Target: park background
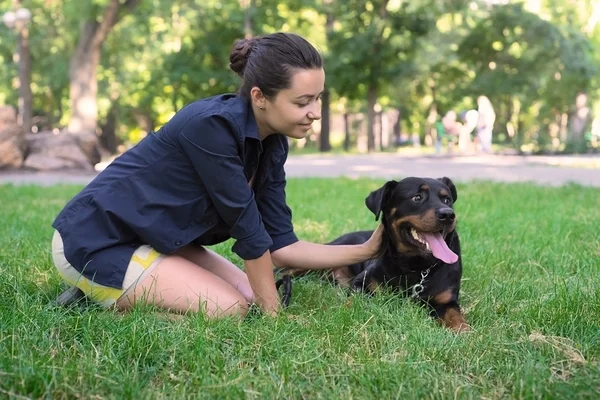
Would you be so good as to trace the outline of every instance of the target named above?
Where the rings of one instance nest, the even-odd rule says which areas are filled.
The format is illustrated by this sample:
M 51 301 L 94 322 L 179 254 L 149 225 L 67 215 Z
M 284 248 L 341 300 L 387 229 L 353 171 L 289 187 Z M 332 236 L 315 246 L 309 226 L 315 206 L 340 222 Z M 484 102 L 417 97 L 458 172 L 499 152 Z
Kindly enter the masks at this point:
M 0 161 L 5 168 L 0 177 L 0 398 L 111 399 L 213 398 L 234 399 L 388 399 L 600 399 L 600 185 L 598 139 L 600 1 L 411 1 L 137 0 L 0 0 L 0 105 Z M 459 336 L 439 327 L 423 308 L 396 294 L 384 292 L 371 297 L 354 295 L 311 276 L 295 279 L 292 303 L 274 319 L 255 314 L 245 319 L 208 320 L 201 315 L 170 316 L 145 306 L 123 314 L 89 306 L 63 308 L 53 302 L 64 287 L 51 258 L 52 221 L 64 206 L 109 161 L 166 122 L 183 105 L 198 98 L 237 89 L 238 79 L 228 68 L 228 51 L 236 38 L 278 31 L 300 32 L 322 50 L 326 59 L 327 91 L 323 99 L 323 118 L 305 142 L 296 140 L 286 166 L 286 192 L 298 237 L 322 244 L 346 232 L 374 228 L 377 223 L 364 204 L 365 197 L 388 180 L 412 175 L 453 178 L 458 187 L 457 211 L 464 269 L 460 302 L 473 331 Z M 441 116 L 477 108 L 476 98 L 487 95 L 496 111 L 493 154 L 460 153 L 444 139 L 435 147 Z M 238 265 L 242 264 L 227 242 L 212 248 Z
M 452 151 L 447 142 L 456 139 L 440 130 L 440 122 L 449 111 L 461 118 L 467 110 L 477 109 L 476 99 L 483 95 L 490 99 L 496 115 L 493 132 L 494 152 L 517 154 L 596 153 L 600 146 L 600 6 L 598 1 L 564 0 L 493 1 L 441 0 L 347 0 L 191 0 L 0 0 L 5 25 L 0 28 L 0 103 L 19 111 L 18 115 L 3 107 L 0 142 L 4 146 L 0 166 L 42 170 L 69 168 L 86 169 L 121 152 L 164 124 L 177 110 L 196 99 L 238 89 L 239 79 L 228 67 L 228 54 L 235 39 L 281 31 L 295 32 L 306 37 L 324 53 L 327 81 L 322 103 L 322 118 L 305 141 L 293 141 L 294 152 L 361 152 L 396 151 L 403 146 L 426 153 Z

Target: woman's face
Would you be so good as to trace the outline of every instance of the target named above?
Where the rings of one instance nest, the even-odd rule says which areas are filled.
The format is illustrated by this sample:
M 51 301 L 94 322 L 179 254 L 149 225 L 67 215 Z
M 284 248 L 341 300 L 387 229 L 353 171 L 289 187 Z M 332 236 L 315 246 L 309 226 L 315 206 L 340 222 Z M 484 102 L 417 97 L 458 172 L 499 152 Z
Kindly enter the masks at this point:
M 260 136 L 264 138 L 271 133 L 280 133 L 291 138 L 300 139 L 305 137 L 312 127 L 312 121 L 321 119 L 321 95 L 324 89 L 325 74 L 323 69 L 310 69 L 306 70 L 298 70 L 292 74 L 290 88 L 281 90 L 274 98 L 270 99 L 263 98 L 259 105 L 265 109 L 254 110 L 259 129 Z

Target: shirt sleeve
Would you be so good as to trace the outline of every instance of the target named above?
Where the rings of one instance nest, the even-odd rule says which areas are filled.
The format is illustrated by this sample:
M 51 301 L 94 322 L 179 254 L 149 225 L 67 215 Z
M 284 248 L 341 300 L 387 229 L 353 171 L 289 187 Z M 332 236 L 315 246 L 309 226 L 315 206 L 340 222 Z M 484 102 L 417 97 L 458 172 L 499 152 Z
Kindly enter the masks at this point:
M 258 208 L 262 216 L 264 225 L 273 242 L 270 251 L 272 252 L 299 241 L 294 231 L 292 220 L 292 212 L 286 202 L 286 177 L 284 167 L 285 161 L 287 157 L 287 147 L 282 155 L 273 155 L 272 169 L 267 172 L 268 177 L 257 196 L 257 202 Z
M 194 116 L 182 127 L 177 136 L 178 142 L 191 161 L 219 215 L 230 228 L 229 235 L 236 240 L 232 250 L 244 260 L 255 259 L 261 256 L 271 247 L 273 243 L 265 228 L 251 189 L 245 176 L 239 149 L 240 144 L 234 130 L 226 119 L 215 116 Z

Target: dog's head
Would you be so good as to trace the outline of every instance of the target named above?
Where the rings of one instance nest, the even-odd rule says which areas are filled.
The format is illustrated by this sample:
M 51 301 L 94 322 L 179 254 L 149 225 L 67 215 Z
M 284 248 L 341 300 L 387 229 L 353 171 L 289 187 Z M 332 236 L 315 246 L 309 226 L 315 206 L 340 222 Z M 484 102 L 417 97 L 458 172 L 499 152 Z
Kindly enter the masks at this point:
M 397 182 L 390 181 L 380 188 L 372 192 L 366 199 L 366 204 L 369 210 L 375 214 L 377 221 L 383 213 L 382 220 L 386 231 L 398 252 L 411 256 L 432 256 L 448 264 L 453 264 L 458 260 L 458 256 L 448 248 L 445 239 L 456 228 L 456 218 L 453 206 L 457 199 L 457 191 L 453 182 L 447 177 L 437 179 L 410 177 Z

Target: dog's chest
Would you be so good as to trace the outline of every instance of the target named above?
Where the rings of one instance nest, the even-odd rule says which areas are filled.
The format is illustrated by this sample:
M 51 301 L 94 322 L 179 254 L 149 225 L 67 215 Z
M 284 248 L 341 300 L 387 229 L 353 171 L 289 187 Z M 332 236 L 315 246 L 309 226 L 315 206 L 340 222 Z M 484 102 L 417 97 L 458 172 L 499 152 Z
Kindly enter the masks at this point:
M 436 275 L 440 272 L 435 270 L 437 264 L 409 264 L 404 260 L 393 263 L 381 264 L 377 272 L 373 277 L 379 282 L 389 286 L 395 290 L 406 291 L 411 289 L 418 285 L 422 287 L 422 293 L 429 292 L 435 288 Z

